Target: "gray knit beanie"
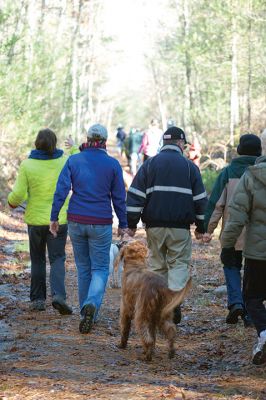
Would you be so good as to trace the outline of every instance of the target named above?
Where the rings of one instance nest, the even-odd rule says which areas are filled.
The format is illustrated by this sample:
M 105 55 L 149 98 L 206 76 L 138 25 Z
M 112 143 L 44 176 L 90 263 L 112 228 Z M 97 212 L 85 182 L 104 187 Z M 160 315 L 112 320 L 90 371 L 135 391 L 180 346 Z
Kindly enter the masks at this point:
M 107 130 L 103 125 L 99 124 L 93 124 L 88 130 L 87 137 L 90 139 L 107 140 L 108 136 L 108 134 Z

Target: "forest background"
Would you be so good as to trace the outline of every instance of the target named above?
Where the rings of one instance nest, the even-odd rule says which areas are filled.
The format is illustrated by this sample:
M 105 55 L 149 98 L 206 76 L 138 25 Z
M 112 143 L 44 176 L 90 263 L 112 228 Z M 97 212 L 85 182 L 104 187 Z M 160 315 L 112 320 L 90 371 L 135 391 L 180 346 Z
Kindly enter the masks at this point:
M 252 132 L 259 134 L 266 126 L 266 4 L 264 0 L 110 0 L 0 0 L 0 139 L 0 200 L 5 201 L 5 197 L 13 183 L 19 163 L 27 154 L 39 129 L 49 127 L 55 131 L 61 144 L 70 135 L 80 143 L 90 123 L 101 122 L 113 133 L 119 123 L 124 125 L 127 131 L 132 127 L 146 128 L 153 117 L 159 118 L 162 128 L 166 128 L 167 119 L 171 118 L 186 131 L 190 139 L 197 136 L 201 144 L 206 175 L 223 167 L 233 154 L 233 150 L 241 133 Z

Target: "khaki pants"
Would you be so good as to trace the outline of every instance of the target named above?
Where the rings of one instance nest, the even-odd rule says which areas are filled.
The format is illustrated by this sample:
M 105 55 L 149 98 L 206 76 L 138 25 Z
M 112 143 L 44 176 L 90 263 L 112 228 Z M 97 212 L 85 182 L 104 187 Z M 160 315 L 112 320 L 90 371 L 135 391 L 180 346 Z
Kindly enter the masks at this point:
M 155 228 L 147 228 L 146 230 L 148 246 L 150 250 L 149 266 L 151 270 L 163 276 L 167 281 L 169 288 L 173 290 L 180 290 L 185 286 L 190 276 L 189 269 L 191 258 L 192 244 L 190 231 L 185 229 L 157 227 Z

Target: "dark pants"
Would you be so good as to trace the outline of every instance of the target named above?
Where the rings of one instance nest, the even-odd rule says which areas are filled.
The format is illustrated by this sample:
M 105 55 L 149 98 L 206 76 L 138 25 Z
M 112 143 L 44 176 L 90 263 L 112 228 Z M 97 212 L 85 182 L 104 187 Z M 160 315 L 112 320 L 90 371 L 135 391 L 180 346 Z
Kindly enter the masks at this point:
M 48 250 L 48 255 L 51 267 L 50 272 L 50 283 L 52 296 L 57 295 L 61 296 L 64 300 L 66 298 L 65 285 L 65 247 L 67 235 L 67 225 L 65 224 L 60 226 L 58 234 L 55 239 L 49 231 L 49 226 L 38 226 L 28 225 L 28 230 L 30 250 L 31 266 L 31 278 L 30 299 L 31 301 L 38 300 L 46 300 L 46 245 Z
M 243 288 L 244 290 L 244 297 L 246 308 L 254 324 L 258 334 L 266 329 L 266 309 L 263 303 L 266 299 L 266 260 L 262 260 L 246 259 L 244 274 Z

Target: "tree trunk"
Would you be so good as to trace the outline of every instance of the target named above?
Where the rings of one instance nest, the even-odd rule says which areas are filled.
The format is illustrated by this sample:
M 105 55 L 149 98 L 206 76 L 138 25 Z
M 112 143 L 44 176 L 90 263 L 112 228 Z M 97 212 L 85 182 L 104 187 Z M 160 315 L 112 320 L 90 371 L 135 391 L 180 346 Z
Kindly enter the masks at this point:
M 230 114 L 230 145 L 234 147 L 234 132 L 235 128 L 239 123 L 239 108 L 238 85 L 238 80 L 237 57 L 237 32 L 236 19 L 233 15 L 232 28 L 232 37 L 231 70 L 231 91 Z
M 248 129 L 250 132 L 251 124 L 251 94 L 252 74 L 252 59 L 251 55 L 252 51 L 252 6 L 252 0 L 249 0 L 249 12 L 248 19 L 249 17 L 248 26 L 248 75 L 247 96 L 247 121 Z
M 154 63 L 153 60 L 150 60 L 152 74 L 155 85 L 155 88 L 158 105 L 159 110 L 161 119 L 162 125 L 164 132 L 167 128 L 167 123 L 166 108 L 162 98 L 162 94 L 161 92 L 159 80 L 158 78 L 158 74 Z
M 78 142 L 80 138 L 78 127 L 78 119 L 77 121 L 78 113 L 78 92 L 79 88 L 78 69 L 78 58 L 77 45 L 79 29 L 79 24 L 82 7 L 82 0 L 79 0 L 73 32 L 72 43 L 71 67 L 71 71 L 72 83 L 71 88 L 72 110 L 72 135 L 75 139 L 76 142 Z M 75 10 L 75 3 L 73 0 L 73 10 Z
M 184 97 L 185 95 L 185 107 L 184 111 L 185 125 L 185 129 L 191 130 L 196 129 L 193 119 L 194 119 L 193 115 L 194 109 L 194 103 L 192 83 L 191 70 L 191 58 L 188 40 L 190 29 L 189 1 L 185 0 L 183 2 L 183 38 L 185 45 L 185 72 L 186 80 Z

